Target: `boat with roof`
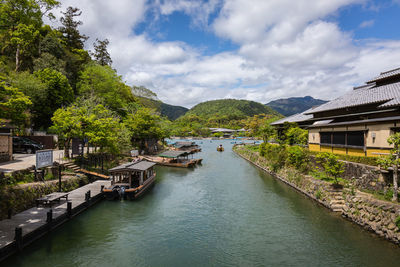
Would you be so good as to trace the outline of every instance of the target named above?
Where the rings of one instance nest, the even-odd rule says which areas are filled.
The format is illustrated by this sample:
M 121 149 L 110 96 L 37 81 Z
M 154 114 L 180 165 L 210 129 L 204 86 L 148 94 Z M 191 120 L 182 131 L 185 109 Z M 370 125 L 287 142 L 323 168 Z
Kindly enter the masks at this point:
M 140 197 L 150 188 L 154 185 L 156 174 L 154 167 L 155 163 L 148 161 L 140 159 L 135 159 L 134 161 L 120 165 L 109 170 L 110 175 L 112 180 L 110 187 L 103 189 L 104 194 L 106 199 L 113 200 L 117 200 L 122 198 L 131 200 L 136 199 Z

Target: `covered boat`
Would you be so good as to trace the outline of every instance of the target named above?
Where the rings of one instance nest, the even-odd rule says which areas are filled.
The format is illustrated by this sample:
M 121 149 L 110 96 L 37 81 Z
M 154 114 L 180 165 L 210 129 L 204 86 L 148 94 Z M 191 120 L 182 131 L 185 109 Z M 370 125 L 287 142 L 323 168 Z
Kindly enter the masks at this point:
M 119 166 L 113 168 L 109 170 L 110 175 L 112 179 L 111 186 L 103 190 L 106 198 L 110 200 L 113 200 L 122 198 L 135 199 L 141 196 L 145 192 L 154 184 L 155 180 L 156 173 L 153 168 L 155 163 L 144 160 L 139 160 L 132 162 L 123 164 Z
M 202 159 L 189 159 L 189 152 L 181 151 L 168 150 L 160 154 L 156 157 L 146 157 L 147 160 L 157 163 L 159 165 L 174 167 L 192 167 L 202 162 Z

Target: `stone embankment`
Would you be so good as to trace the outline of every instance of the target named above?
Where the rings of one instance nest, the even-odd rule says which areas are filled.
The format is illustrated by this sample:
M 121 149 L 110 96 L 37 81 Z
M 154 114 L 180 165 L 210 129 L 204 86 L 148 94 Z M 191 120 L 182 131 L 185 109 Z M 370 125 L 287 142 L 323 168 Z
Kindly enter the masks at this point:
M 400 245 L 400 230 L 395 221 L 400 217 L 400 205 L 390 202 L 376 199 L 373 195 L 362 192 L 354 188 L 334 188 L 331 183 L 316 179 L 311 176 L 302 174 L 295 170 L 290 168 L 284 168 L 276 173 L 272 171 L 268 167 L 266 159 L 259 156 L 257 152 L 247 151 L 244 154 L 242 150 L 233 149 L 237 154 L 248 161 L 267 172 L 276 178 L 287 184 L 333 211 L 341 213 L 343 217 L 386 239 Z M 357 179 L 361 179 L 365 181 L 366 176 L 370 177 L 369 182 L 373 182 L 378 176 L 373 167 L 367 167 L 363 164 L 351 164 L 351 171 L 352 181 L 357 181 Z M 362 168 L 367 170 L 370 174 L 365 174 L 360 170 L 355 169 L 358 165 Z M 354 176 L 359 173 L 361 177 Z

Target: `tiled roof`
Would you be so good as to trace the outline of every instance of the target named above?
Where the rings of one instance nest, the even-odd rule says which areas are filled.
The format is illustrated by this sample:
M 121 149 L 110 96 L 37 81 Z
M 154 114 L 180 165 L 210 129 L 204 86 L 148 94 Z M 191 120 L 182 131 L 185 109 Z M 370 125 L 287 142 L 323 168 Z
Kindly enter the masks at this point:
M 394 69 L 389 71 L 383 72 L 377 77 L 367 82 L 367 83 L 371 83 L 384 79 L 388 78 L 392 76 L 400 75 L 400 68 L 396 68 L 398 69 Z
M 307 115 L 304 113 L 310 112 L 313 110 L 312 108 L 308 110 L 307 110 L 302 113 L 295 114 L 277 121 L 276 121 L 270 124 L 273 125 L 277 125 L 282 124 L 286 122 L 291 122 L 289 123 L 296 122 L 300 122 L 313 118 L 313 116 L 311 115 Z
M 363 105 L 377 103 L 382 103 L 377 108 L 383 108 L 400 105 L 400 82 L 398 82 L 380 86 L 375 86 L 373 85 L 354 90 L 336 99 L 331 101 L 311 110 L 304 112 L 306 114 L 311 114 L 324 111 L 333 110 Z

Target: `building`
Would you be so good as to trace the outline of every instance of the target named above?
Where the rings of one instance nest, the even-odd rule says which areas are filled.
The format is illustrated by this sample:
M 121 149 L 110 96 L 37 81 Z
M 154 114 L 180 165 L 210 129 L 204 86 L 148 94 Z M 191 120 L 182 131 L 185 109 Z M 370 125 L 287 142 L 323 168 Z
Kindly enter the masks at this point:
M 218 133 L 222 133 L 224 138 L 229 138 L 235 135 L 237 135 L 242 132 L 246 132 L 246 130 L 244 128 L 237 130 L 222 128 L 209 128 L 212 134 Z
M 388 137 L 392 134 L 400 131 L 400 68 L 381 73 L 378 77 L 371 80 L 340 97 L 317 107 L 308 110 L 300 114 L 289 117 L 274 123 L 275 126 L 283 125 L 284 121 L 296 122 L 304 128 L 309 130 L 309 149 L 312 151 L 331 152 L 339 154 L 343 154 L 359 156 L 378 156 L 384 153 L 388 153 L 391 147 L 387 142 Z

